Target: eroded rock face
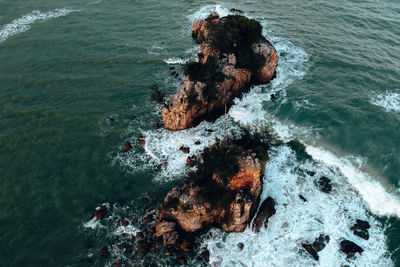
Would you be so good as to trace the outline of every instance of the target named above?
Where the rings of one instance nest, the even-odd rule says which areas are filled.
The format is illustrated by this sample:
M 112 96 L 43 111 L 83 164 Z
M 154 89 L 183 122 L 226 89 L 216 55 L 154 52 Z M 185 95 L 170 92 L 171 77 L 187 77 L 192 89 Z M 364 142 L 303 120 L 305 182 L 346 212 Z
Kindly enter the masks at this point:
M 261 205 L 256 217 L 253 222 L 252 226 L 252 230 L 255 232 L 259 232 L 262 226 L 267 224 L 269 218 L 276 213 L 274 200 L 270 197 L 266 198 Z
M 256 156 L 251 150 L 247 150 L 238 158 L 239 168 L 239 172 L 234 175 L 225 186 L 217 175 L 213 175 L 209 182 L 202 183 L 201 181 L 191 180 L 173 188 L 166 196 L 157 213 L 158 222 L 156 229 L 156 237 L 162 237 L 164 245 L 178 245 L 186 233 L 196 232 L 210 225 L 215 225 L 228 232 L 240 232 L 244 231 L 255 212 L 258 206 L 262 185 L 262 167 L 265 162 L 260 162 Z
M 243 91 L 249 88 L 252 82 L 255 84 L 263 84 L 269 82 L 274 76 L 278 62 L 278 58 L 276 50 L 266 39 L 262 39 L 259 43 L 255 43 L 252 47 L 255 52 L 263 55 L 265 59 L 265 63 L 260 70 L 253 74 L 249 69 L 241 68 L 235 68 L 236 60 L 235 54 L 222 54 L 217 50 L 212 47 L 208 38 L 208 31 L 206 27 L 207 22 L 204 20 L 199 20 L 193 22 L 193 37 L 200 43 L 201 53 L 199 53 L 199 61 L 204 63 L 210 55 L 219 58 L 219 64 L 223 73 L 225 74 L 225 81 L 215 84 L 219 91 L 216 98 L 211 99 L 203 95 L 203 90 L 207 84 L 198 81 L 196 82 L 191 81 L 186 77 L 178 92 L 169 100 L 162 110 L 162 115 L 165 127 L 174 130 L 181 130 L 195 126 L 205 119 L 214 119 L 224 113 L 226 104 L 227 109 L 232 105 L 235 98 L 240 96 Z M 197 94 L 197 103 L 189 103 L 188 96 L 191 93 Z M 214 19 L 211 23 L 221 23 L 222 19 Z

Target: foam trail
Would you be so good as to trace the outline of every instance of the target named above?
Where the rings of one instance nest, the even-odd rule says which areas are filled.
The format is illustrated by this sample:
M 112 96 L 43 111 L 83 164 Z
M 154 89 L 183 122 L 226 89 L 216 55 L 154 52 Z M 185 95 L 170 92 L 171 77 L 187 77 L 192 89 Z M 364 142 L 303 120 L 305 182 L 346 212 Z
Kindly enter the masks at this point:
M 0 32 L 0 43 L 6 40 L 10 37 L 19 33 L 25 32 L 31 28 L 31 25 L 37 22 L 41 22 L 60 17 L 65 16 L 74 11 L 73 10 L 65 9 L 58 9 L 51 11 L 43 13 L 43 12 L 36 10 L 28 14 L 24 15 L 20 18 L 16 19 L 10 23 L 5 25 L 1 27 Z
M 394 92 L 390 91 L 387 91 L 383 94 L 379 94 L 371 98 L 371 103 L 374 105 L 382 107 L 388 112 L 400 112 L 400 95 L 399 90 L 398 90 Z
M 312 146 L 306 146 L 306 152 L 312 156 L 316 160 L 318 160 L 329 166 L 335 167 L 343 173 L 355 189 L 359 192 L 362 197 L 369 205 L 372 212 L 380 216 L 395 216 L 400 218 L 400 200 L 396 195 L 388 193 L 380 183 L 374 180 L 367 174 L 361 171 L 351 164 L 349 160 L 342 158 L 337 158 L 334 154 L 323 149 Z

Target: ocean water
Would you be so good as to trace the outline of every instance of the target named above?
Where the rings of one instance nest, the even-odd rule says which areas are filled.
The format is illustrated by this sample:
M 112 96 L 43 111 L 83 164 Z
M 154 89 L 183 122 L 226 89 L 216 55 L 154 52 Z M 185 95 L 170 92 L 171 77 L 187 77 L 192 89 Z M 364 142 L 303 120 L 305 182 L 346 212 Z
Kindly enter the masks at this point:
M 400 3 L 396 1 L 271 1 L 251 0 L 238 3 L 234 1 L 141 1 L 137 0 L 57 1 L 22 1 L 0 0 L 0 228 L 0 266 L 112 266 L 120 258 L 128 266 L 173 266 L 177 264 L 161 253 L 150 253 L 146 256 L 127 253 L 117 246 L 143 229 L 143 224 L 120 226 L 122 218 L 141 222 L 145 216 L 153 216 L 158 203 L 173 186 L 183 181 L 187 172 L 186 156 L 177 149 L 183 145 L 190 146 L 190 155 L 196 155 L 223 135 L 225 118 L 229 137 L 240 137 L 245 129 L 258 134 L 273 143 L 266 169 L 262 198 L 272 196 L 276 202 L 276 214 L 269 219 L 268 227 L 255 234 L 248 230 L 239 234 L 227 234 L 213 228 L 198 237 L 199 253 L 206 247 L 210 252 L 210 264 L 214 266 L 400 266 L 400 134 Z M 262 23 L 265 35 L 277 49 L 280 59 L 276 78 L 270 84 L 254 87 L 234 104 L 227 115 L 214 122 L 205 122 L 194 128 L 178 132 L 153 128 L 160 118 L 160 106 L 149 100 L 151 85 L 155 83 L 168 95 L 175 93 L 183 78 L 181 64 L 195 57 L 199 48 L 190 37 L 193 19 L 205 18 L 212 10 L 226 16 L 233 7 Z M 329 234 L 331 240 L 316 262 L 299 247 L 301 242 L 312 241 L 322 233 Z M 337 250 L 343 237 L 363 246 L 364 253 L 353 260 L 348 260 Z M 354 236 L 350 230 L 356 219 L 368 220 L 371 224 L 370 239 L 366 241 Z M 328 195 L 318 190 L 314 179 L 323 175 L 332 179 L 333 191 Z M 102 221 L 90 220 L 92 211 L 103 202 L 112 209 Z M 303 157 L 286 143 L 294 139 L 300 140 L 310 157 Z M 136 143 L 139 132 L 146 136 L 146 145 L 142 147 Z M 120 149 L 128 141 L 132 142 L 133 150 L 123 154 Z M 99 250 L 107 246 L 111 254 L 105 259 L 99 255 Z M 172 65 L 181 74 L 177 79 L 168 74 Z M 187 259 L 190 266 L 200 265 L 195 255 Z M 308 198 L 306 204 L 297 197 L 299 193 Z M 164 161 L 168 164 L 160 170 L 157 166 Z M 245 245 L 241 252 L 237 246 L 239 241 Z M 277 96 L 276 100 L 269 99 L 272 92 Z

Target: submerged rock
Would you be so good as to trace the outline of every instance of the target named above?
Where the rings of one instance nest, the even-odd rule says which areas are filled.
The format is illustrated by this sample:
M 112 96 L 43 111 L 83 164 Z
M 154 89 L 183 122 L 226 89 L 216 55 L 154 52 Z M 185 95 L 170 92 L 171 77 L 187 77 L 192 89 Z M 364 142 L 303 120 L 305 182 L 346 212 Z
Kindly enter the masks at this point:
M 329 242 L 330 239 L 328 235 L 321 234 L 314 242 L 310 244 L 306 243 L 301 243 L 302 247 L 316 260 L 317 260 L 318 262 L 319 258 L 318 252 L 325 248 L 325 247 Z
M 370 239 L 369 238 L 369 234 L 368 229 L 370 228 L 370 224 L 366 221 L 361 220 L 357 219 L 356 222 L 356 223 L 352 228 L 351 226 L 351 230 L 353 230 L 353 233 L 358 236 L 366 240 Z
M 340 244 L 340 251 L 341 251 L 347 255 L 347 258 L 353 258 L 357 252 L 358 253 L 361 254 L 364 250 L 359 246 L 353 242 L 348 240 L 342 240 Z
M 305 202 L 307 202 L 307 199 L 302 195 L 300 194 L 298 195 L 301 200 Z
M 260 55 L 265 59 L 265 63 L 257 70 L 253 71 L 245 68 L 240 68 L 235 65 L 239 61 L 233 53 L 226 54 L 213 47 L 209 31 L 206 20 L 196 20 L 193 24 L 193 30 L 192 35 L 200 44 L 201 52 L 199 55 L 199 62 L 205 63 L 210 56 L 218 58 L 218 65 L 225 77 L 223 82 L 218 82 L 214 85 L 218 93 L 213 97 L 209 97 L 204 93 L 209 87 L 205 82 L 197 81 L 191 81 L 188 74 L 185 79 L 179 90 L 167 103 L 162 109 L 162 115 L 165 127 L 174 130 L 180 130 L 196 126 L 204 119 L 208 119 L 213 120 L 224 113 L 225 107 L 229 109 L 236 97 L 240 97 L 243 91 L 248 89 L 251 83 L 258 84 L 264 84 L 270 81 L 274 76 L 278 61 L 277 52 L 270 42 L 263 37 L 258 42 L 253 44 L 251 48 L 256 55 Z M 218 24 L 226 23 L 226 18 L 214 19 L 211 23 Z
M 262 225 L 267 224 L 269 218 L 276 213 L 275 207 L 275 203 L 273 199 L 274 198 L 268 197 L 261 205 L 259 210 L 252 224 L 252 230 L 255 232 L 259 232 L 260 228 L 261 230 Z
M 332 190 L 332 186 L 330 182 L 331 182 L 330 179 L 324 176 L 323 176 L 318 180 L 318 184 L 322 192 L 327 193 L 328 193 Z

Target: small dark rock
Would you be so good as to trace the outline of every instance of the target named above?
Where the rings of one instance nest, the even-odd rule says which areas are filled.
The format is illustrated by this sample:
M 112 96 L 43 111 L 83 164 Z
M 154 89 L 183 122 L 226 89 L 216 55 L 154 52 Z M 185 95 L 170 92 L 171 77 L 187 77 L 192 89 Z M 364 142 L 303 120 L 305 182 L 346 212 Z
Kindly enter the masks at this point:
M 321 234 L 312 244 L 302 243 L 301 244 L 304 249 L 316 260 L 317 260 L 318 262 L 319 258 L 318 252 L 325 248 L 325 247 L 329 242 L 330 239 L 328 235 L 325 235 Z
M 197 141 L 193 144 L 198 145 L 202 144 L 201 143 L 200 141 Z
M 240 243 L 239 241 L 238 246 L 240 249 L 241 250 L 243 250 L 244 246 L 244 245 L 241 241 Z
M 181 146 L 179 149 L 180 151 L 186 154 L 188 154 L 190 152 L 190 148 L 189 147 Z
M 179 245 L 181 246 L 179 246 L 182 251 L 187 252 L 191 251 L 192 249 L 192 244 L 188 241 L 184 241 Z
M 170 70 L 174 70 L 176 68 L 174 66 L 170 66 L 169 69 Z
M 313 171 L 308 171 L 306 172 L 309 176 L 313 177 L 316 173 Z
M 318 181 L 319 186 L 322 192 L 328 193 L 332 190 L 332 186 L 330 182 L 331 182 L 330 179 L 324 176 L 322 176 Z
M 163 126 L 162 122 L 158 121 L 155 125 L 154 128 L 157 129 L 161 128 Z
M 170 72 L 171 77 L 172 75 L 173 77 L 176 73 L 176 71 L 172 70 Z
M 213 132 L 215 131 L 211 129 L 207 129 L 205 131 L 209 132 Z
M 231 8 L 230 11 L 232 12 L 243 13 L 243 11 L 239 9 Z
M 261 204 L 261 205 L 259 210 L 253 222 L 252 227 L 253 232 L 259 232 L 259 231 L 262 226 L 262 225 L 267 223 L 269 218 L 276 213 L 276 211 L 274 207 L 275 205 L 273 198 L 269 197 Z
M 147 254 L 150 250 L 150 244 L 148 244 L 148 243 L 144 241 L 140 241 L 138 247 L 138 251 L 142 254 Z
M 127 152 L 131 150 L 132 148 L 132 144 L 131 146 L 130 142 L 128 142 L 123 146 L 122 150 L 123 152 Z
M 114 121 L 116 120 L 112 117 L 108 117 L 108 120 L 112 122 L 113 121 Z
M 140 135 L 139 133 L 137 137 L 140 138 L 144 138 L 143 134 L 140 133 Z
M 361 254 L 364 250 L 359 246 L 353 242 L 348 240 L 342 240 L 340 244 L 340 251 L 341 251 L 347 255 L 347 258 L 351 258 L 355 256 L 356 252 L 357 253 Z
M 136 116 L 132 116 L 131 119 L 131 121 L 133 121 L 138 117 Z
M 298 195 L 301 200 L 305 202 L 307 202 L 307 199 L 302 195 L 300 194 Z
M 161 169 L 167 166 L 168 163 L 167 162 L 163 162 L 159 164 L 158 167 L 160 169 Z
M 276 98 L 275 94 L 271 94 L 270 97 L 271 100 L 275 100 Z
M 129 224 L 129 222 L 125 219 L 126 220 L 122 220 L 121 223 L 122 226 L 128 226 Z
M 123 263 L 124 262 L 120 259 L 118 259 L 115 264 L 116 267 L 121 267 Z
M 101 248 L 99 252 L 100 254 L 100 255 L 104 257 L 108 257 L 108 252 L 107 248 L 102 248 L 102 250 Z
M 207 262 L 211 261 L 210 260 L 210 254 L 208 250 L 207 249 L 203 251 L 201 255 L 202 255 L 203 259 Z
M 143 197 L 142 200 L 143 203 L 145 203 L 149 202 L 150 199 L 147 197 Z
M 351 230 L 353 230 L 353 233 L 358 236 L 366 240 L 370 239 L 369 238 L 369 234 L 368 229 L 370 228 L 370 224 L 366 221 L 361 220 L 357 219 L 356 222 L 356 223 L 352 228 L 351 226 Z
M 201 62 L 204 58 L 204 54 L 200 52 L 199 54 L 198 52 L 198 57 Z
M 134 220 L 133 219 L 130 223 L 132 224 L 130 225 L 136 225 L 136 221 Z
M 176 78 L 180 77 L 179 76 L 179 73 L 177 73 L 173 76 Z
M 144 218 L 143 223 L 148 223 L 152 221 L 153 219 L 151 215 L 148 215 L 148 216 Z
M 186 262 L 185 258 L 182 257 L 178 259 L 178 263 L 182 265 L 186 264 Z
M 191 167 L 193 167 L 195 164 L 195 162 L 197 158 L 194 156 L 191 157 L 189 156 L 186 161 L 188 166 Z
M 95 218 L 99 219 L 102 219 L 107 213 L 107 207 L 104 205 L 101 206 L 96 208 L 96 210 L 92 213 L 91 218 L 97 217 Z

